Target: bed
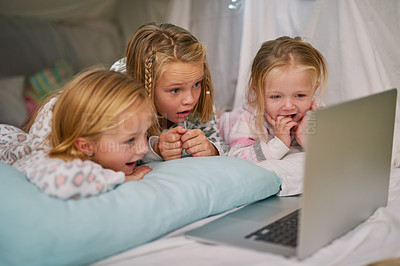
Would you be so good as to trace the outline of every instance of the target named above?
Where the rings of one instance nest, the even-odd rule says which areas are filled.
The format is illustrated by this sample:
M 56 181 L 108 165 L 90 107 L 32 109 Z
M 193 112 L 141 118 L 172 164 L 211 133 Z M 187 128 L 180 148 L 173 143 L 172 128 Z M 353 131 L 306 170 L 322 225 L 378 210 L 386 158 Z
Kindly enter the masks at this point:
M 200 220 L 173 232 L 157 240 L 95 263 L 93 265 L 196 265 L 325 265 L 367 265 L 375 263 L 379 265 L 400 265 L 400 169 L 393 168 L 391 174 L 389 201 L 387 207 L 378 209 L 369 219 L 345 235 L 341 237 L 303 261 L 292 258 L 287 258 L 277 255 L 221 245 L 209 245 L 185 238 L 184 233 L 189 230 L 197 227 L 219 217 L 219 215 Z
M 143 181 L 127 183 L 110 192 L 92 198 L 75 201 L 62 201 L 43 194 L 20 173 L 5 163 L 0 163 L 0 215 L 0 265 L 9 265 L 190 265 L 367 265 L 381 260 L 400 258 L 400 174 L 400 168 L 393 168 L 391 172 L 388 205 L 377 210 L 370 218 L 303 261 L 271 254 L 221 245 L 212 245 L 185 238 L 184 233 L 245 205 L 272 195 L 288 196 L 301 192 L 301 166 L 304 160 L 304 153 L 297 153 L 287 156 L 283 160 L 271 161 L 261 167 L 241 159 L 229 157 L 207 158 L 188 158 L 151 164 L 153 170 Z

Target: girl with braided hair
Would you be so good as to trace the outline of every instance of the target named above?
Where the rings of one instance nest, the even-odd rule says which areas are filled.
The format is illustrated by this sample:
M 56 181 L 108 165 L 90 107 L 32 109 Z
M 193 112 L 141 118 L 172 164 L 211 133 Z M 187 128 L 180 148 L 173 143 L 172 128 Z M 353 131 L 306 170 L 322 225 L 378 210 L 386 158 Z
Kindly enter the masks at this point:
M 179 158 L 186 154 L 196 157 L 205 156 L 223 155 L 225 151 L 225 146 L 219 133 L 216 118 L 213 109 L 213 87 L 210 72 L 207 61 L 205 47 L 188 31 L 180 27 L 170 24 L 144 24 L 131 37 L 126 48 L 126 57 L 121 59 L 114 64 L 111 69 L 120 72 L 125 72 L 135 80 L 144 84 L 147 93 L 153 101 L 158 115 L 158 121 L 149 131 L 149 153 L 144 157 L 144 162 L 156 160 L 169 160 Z

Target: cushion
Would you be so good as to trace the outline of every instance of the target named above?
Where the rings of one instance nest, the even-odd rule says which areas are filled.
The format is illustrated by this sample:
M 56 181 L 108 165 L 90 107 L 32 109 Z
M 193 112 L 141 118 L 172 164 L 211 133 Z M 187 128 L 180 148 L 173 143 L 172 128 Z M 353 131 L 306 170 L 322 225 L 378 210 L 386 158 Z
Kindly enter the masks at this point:
M 38 105 L 43 102 L 46 98 L 48 96 L 64 86 L 65 83 L 70 80 L 74 74 L 72 64 L 64 60 L 60 60 L 55 62 L 54 66 L 51 68 L 47 68 L 29 77 L 29 86 L 26 86 L 25 92 L 25 96 L 29 102 L 35 101 Z
M 79 265 L 88 264 L 155 239 L 196 220 L 220 213 L 235 207 L 265 198 L 278 192 L 281 184 L 274 172 L 266 170 L 240 158 L 219 156 L 217 157 L 190 157 L 164 162 L 153 162 L 149 164 L 153 169 L 143 180 L 125 183 L 111 191 L 91 198 L 67 201 L 53 198 L 41 192 L 14 168 L 4 163 L 0 163 L 0 265 Z
M 25 77 L 21 75 L 22 76 L 11 76 L 13 77 L 0 78 L 0 124 L 8 124 L 13 125 L 19 127 L 24 123 L 28 116 L 23 95 L 24 87 L 24 83 Z

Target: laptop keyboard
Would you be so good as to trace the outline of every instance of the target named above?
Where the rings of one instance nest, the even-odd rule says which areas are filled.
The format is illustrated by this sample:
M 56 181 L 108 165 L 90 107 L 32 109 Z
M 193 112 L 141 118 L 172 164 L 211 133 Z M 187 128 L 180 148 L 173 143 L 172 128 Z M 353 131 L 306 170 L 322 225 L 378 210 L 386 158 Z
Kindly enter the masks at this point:
M 245 238 L 250 238 L 257 241 L 261 241 L 270 242 L 283 245 L 288 246 L 296 247 L 297 243 L 297 231 L 298 227 L 299 209 L 293 212 L 270 224 L 246 236 Z

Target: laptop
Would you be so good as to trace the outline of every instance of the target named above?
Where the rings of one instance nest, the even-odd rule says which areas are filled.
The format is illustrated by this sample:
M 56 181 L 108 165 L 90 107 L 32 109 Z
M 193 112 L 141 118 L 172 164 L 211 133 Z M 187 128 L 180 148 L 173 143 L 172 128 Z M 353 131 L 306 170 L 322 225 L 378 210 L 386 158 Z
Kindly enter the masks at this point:
M 295 256 L 299 259 L 304 259 L 319 249 L 346 233 L 371 216 L 377 208 L 386 206 L 388 197 L 394 125 L 397 96 L 397 89 L 391 89 L 386 91 L 312 112 L 307 119 L 307 143 L 305 157 L 303 192 L 300 196 L 283 197 L 273 196 L 245 206 L 209 223 L 185 233 L 186 237 L 208 243 L 225 244 L 267 252 L 275 253 L 290 257 Z

